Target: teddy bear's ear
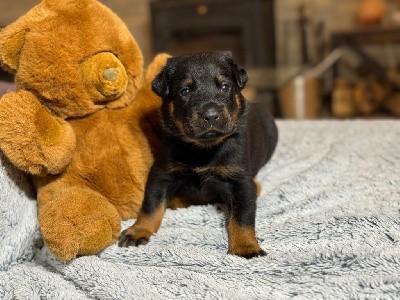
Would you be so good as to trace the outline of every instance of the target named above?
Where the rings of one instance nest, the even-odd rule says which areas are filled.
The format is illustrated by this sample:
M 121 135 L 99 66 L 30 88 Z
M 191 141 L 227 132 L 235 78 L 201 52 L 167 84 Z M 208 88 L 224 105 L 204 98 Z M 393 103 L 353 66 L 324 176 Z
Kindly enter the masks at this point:
M 43 0 L 43 2 L 42 2 L 49 10 L 54 11 L 60 11 L 67 14 L 70 13 L 74 14 L 82 12 L 88 9 L 94 9 L 94 8 L 90 6 L 94 4 L 94 5 L 98 4 L 98 0 Z
M 48 8 L 56 10 L 71 11 L 79 10 L 88 5 L 91 3 L 98 2 L 95 0 L 43 0 L 43 2 Z
M 11 26 L 0 31 L 0 62 L 2 67 L 7 71 L 12 73 L 16 73 L 18 68 L 20 55 L 24 44 L 26 35 L 29 29 L 25 28 L 16 29 Z

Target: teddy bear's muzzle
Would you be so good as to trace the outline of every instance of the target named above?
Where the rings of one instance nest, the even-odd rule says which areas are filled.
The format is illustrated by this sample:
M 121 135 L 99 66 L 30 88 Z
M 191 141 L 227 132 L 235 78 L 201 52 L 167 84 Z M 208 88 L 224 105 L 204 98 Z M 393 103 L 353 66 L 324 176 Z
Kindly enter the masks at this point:
M 118 68 L 108 68 L 104 70 L 102 76 L 103 74 L 103 78 L 106 80 L 114 82 L 115 81 L 118 79 L 119 73 Z
M 82 63 L 81 68 L 82 78 L 85 86 L 93 102 L 100 105 L 119 99 L 125 93 L 128 83 L 128 77 L 125 69 L 122 63 L 114 54 L 107 52 L 99 53 L 89 58 Z

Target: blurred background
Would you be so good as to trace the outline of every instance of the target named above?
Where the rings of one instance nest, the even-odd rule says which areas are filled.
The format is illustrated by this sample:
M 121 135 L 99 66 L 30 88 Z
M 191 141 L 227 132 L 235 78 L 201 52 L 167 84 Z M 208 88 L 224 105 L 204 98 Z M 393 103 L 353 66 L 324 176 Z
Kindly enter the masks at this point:
M 249 81 L 244 93 L 249 100 L 262 102 L 269 107 L 276 117 L 301 119 L 306 118 L 400 118 L 400 0 L 202 0 L 100 0 L 124 20 L 143 51 L 146 65 L 156 53 L 165 51 L 175 55 L 202 50 L 230 50 L 237 61 L 245 67 L 249 75 Z M 0 1 L 0 26 L 6 26 L 39 2 L 38 0 Z M 3 81 L 10 79 L 2 74 Z

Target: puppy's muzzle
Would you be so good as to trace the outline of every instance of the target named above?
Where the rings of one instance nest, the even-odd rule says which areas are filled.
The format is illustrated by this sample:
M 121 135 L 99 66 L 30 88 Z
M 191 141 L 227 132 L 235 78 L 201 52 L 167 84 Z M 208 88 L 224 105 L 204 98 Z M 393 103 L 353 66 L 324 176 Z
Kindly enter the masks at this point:
M 222 109 L 219 108 L 215 106 L 212 106 L 205 109 L 205 110 L 199 113 L 200 117 L 204 120 L 207 125 L 211 127 L 215 125 L 220 119 Z
M 216 126 L 223 126 L 224 118 L 224 109 L 223 111 L 224 106 L 214 102 L 209 102 L 201 107 L 201 108 L 197 110 L 197 114 L 202 124 L 201 126 L 205 129 L 209 128 L 213 128 Z
M 219 139 L 225 136 L 231 132 L 233 128 L 233 125 L 227 109 L 226 110 L 225 106 L 217 103 L 208 103 L 200 107 L 195 108 L 191 114 L 190 118 L 187 118 L 187 122 L 186 124 L 188 129 L 185 134 L 192 139 L 200 141 L 207 141 L 215 139 Z

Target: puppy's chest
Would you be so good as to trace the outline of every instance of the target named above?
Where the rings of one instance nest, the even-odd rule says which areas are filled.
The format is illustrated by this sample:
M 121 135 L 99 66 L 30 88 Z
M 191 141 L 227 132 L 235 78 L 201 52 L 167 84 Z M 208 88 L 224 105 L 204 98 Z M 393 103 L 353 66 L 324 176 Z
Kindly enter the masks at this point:
M 173 176 L 186 181 L 201 182 L 214 178 L 214 179 L 227 180 L 232 179 L 242 174 L 243 170 L 240 166 L 236 165 L 223 164 L 219 163 L 207 165 L 191 165 L 180 162 L 170 162 L 166 167 L 166 171 Z
M 172 176 L 175 188 L 177 194 L 199 200 L 205 203 L 213 203 L 221 201 L 221 196 L 226 188 L 226 183 L 230 182 L 240 175 L 242 172 L 241 168 L 236 166 L 224 165 L 216 165 L 194 166 L 187 165 L 175 162 L 167 166 L 167 172 Z
M 227 151 L 223 146 L 217 149 L 206 151 L 193 151 L 193 149 L 173 149 L 169 153 L 168 158 L 166 161 L 166 170 L 167 172 L 176 176 L 184 178 L 187 177 L 189 181 L 191 178 L 202 181 L 214 177 L 224 180 L 233 177 L 235 177 L 243 171 L 240 161 L 238 152 Z

